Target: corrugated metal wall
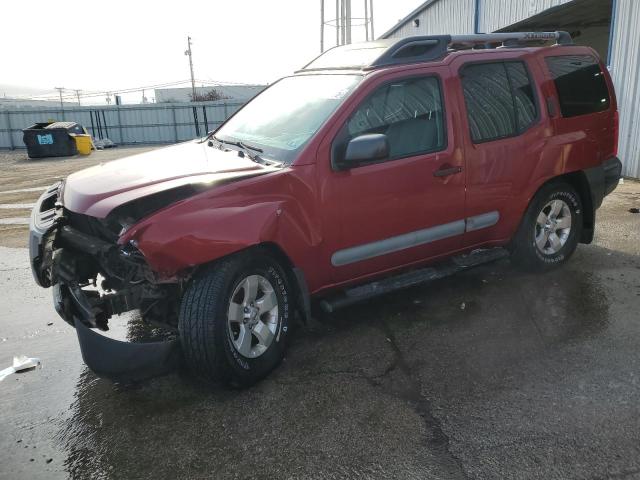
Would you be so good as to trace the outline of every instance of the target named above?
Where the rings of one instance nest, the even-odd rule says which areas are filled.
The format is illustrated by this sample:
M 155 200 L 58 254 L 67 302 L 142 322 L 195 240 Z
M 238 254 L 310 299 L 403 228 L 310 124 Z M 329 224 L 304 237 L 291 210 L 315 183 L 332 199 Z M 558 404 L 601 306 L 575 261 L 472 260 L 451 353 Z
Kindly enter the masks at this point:
M 614 0 L 616 4 L 616 14 L 614 20 L 612 49 L 610 63 L 611 73 L 615 84 L 620 114 L 620 132 L 619 155 L 623 163 L 623 175 L 640 178 L 640 0 Z M 419 13 L 406 19 L 406 24 L 400 26 L 388 36 L 397 38 L 420 34 L 463 33 L 474 33 L 475 0 L 435 0 Z M 566 3 L 572 0 L 478 0 L 478 32 L 490 32 L 498 30 L 537 14 L 549 8 Z M 420 18 L 420 26 L 416 28 L 413 22 L 414 18 Z
M 475 0 L 447 0 L 445 1 L 435 1 L 418 14 L 410 19 L 409 22 L 390 34 L 388 38 L 399 38 L 416 35 L 439 34 L 459 34 L 473 32 L 474 26 Z M 415 27 L 413 19 L 419 19 L 419 26 Z
M 23 148 L 22 130 L 35 123 L 56 120 L 74 121 L 86 127 L 95 138 L 106 137 L 119 144 L 152 144 L 173 143 L 194 138 L 199 135 L 204 135 L 207 130 L 212 130 L 243 105 L 239 102 L 230 103 L 222 102 L 195 102 L 185 103 L 98 107 L 79 107 L 63 110 L 49 108 L 45 109 L 27 108 L 12 111 L 0 110 L 0 148 Z M 101 133 L 98 129 L 98 119 L 101 124 Z M 196 130 L 196 118 L 198 127 Z
M 566 3 L 571 0 L 478 0 L 479 5 L 478 31 L 482 33 L 492 32 L 537 14 L 549 8 Z M 472 33 L 472 30 L 466 33 Z
M 610 67 L 611 74 L 615 84 L 620 118 L 619 155 L 623 163 L 623 175 L 640 178 L 640 0 L 616 0 L 616 8 Z

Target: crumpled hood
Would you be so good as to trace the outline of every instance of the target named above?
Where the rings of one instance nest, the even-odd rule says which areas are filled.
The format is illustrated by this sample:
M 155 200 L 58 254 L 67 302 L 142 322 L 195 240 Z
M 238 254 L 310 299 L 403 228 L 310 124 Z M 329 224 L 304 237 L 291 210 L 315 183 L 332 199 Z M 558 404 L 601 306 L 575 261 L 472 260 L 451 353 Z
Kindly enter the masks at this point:
M 224 151 L 214 147 L 209 147 L 206 142 L 191 141 L 98 165 L 75 173 L 69 176 L 65 182 L 63 194 L 63 205 L 71 211 L 102 218 L 106 217 L 111 210 L 125 203 L 156 193 L 194 183 L 214 185 L 274 171 L 274 167 L 267 167 L 256 163 L 247 158 L 240 157 L 236 151 Z

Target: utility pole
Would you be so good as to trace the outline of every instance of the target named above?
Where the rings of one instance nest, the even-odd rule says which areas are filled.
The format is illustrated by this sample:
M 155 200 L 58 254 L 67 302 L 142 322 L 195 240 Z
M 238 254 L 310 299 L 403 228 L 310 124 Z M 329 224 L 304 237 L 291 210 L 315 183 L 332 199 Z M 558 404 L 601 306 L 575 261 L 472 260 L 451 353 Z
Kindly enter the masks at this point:
M 64 120 L 64 111 L 63 98 L 62 96 L 65 89 L 64 87 L 53 87 L 57 90 L 58 90 L 60 98 L 61 114 Z
M 188 36 L 188 48 L 185 52 L 185 53 L 189 58 L 190 72 L 191 76 L 192 92 L 192 101 L 196 101 L 196 91 L 194 75 L 193 64 L 192 59 L 191 38 L 192 37 Z
M 79 107 L 81 105 L 80 92 L 83 90 L 77 89 L 73 90 L 75 91 L 77 98 Z

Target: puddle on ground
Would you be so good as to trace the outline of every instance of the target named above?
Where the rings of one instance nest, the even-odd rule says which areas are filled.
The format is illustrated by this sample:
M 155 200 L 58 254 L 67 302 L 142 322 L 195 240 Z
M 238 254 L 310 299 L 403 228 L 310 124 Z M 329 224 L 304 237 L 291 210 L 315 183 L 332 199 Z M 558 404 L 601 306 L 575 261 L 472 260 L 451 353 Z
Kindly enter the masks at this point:
M 517 271 L 505 261 L 446 279 L 392 294 L 346 309 L 319 321 L 318 331 L 303 328 L 299 338 L 293 338 L 295 354 L 318 364 L 331 363 L 333 359 L 320 356 L 325 349 L 309 348 L 309 342 L 340 343 L 345 337 L 356 337 L 365 329 L 382 330 L 406 357 L 408 349 L 407 338 L 433 337 L 431 346 L 414 350 L 416 363 L 423 369 L 436 369 L 436 364 L 420 363 L 420 359 L 428 357 L 429 348 L 441 348 L 445 355 L 455 356 L 452 352 L 471 344 L 481 359 L 483 349 L 499 349 L 494 355 L 496 362 L 548 355 L 550 349 L 562 349 L 564 344 L 587 340 L 607 329 L 610 321 L 611 294 L 603 274 L 564 268 L 545 274 L 525 274 Z M 154 470 L 187 468 L 174 451 L 167 450 L 166 465 L 151 465 L 142 461 L 139 466 L 131 465 L 130 447 L 151 438 L 162 444 L 161 436 L 166 436 L 164 444 L 197 452 L 205 442 L 216 450 L 215 454 L 233 457 L 238 454 L 238 436 L 259 434 L 267 441 L 274 440 L 258 426 L 251 432 L 242 416 L 255 410 L 269 418 L 275 403 L 284 401 L 284 408 L 294 408 L 280 397 L 296 392 L 296 386 L 287 385 L 285 376 L 295 377 L 300 367 L 295 365 L 296 359 L 291 356 L 289 365 L 252 389 L 241 391 L 201 388 L 187 375 L 171 375 L 132 386 L 116 385 L 96 377 L 87 369 L 80 375 L 68 417 L 58 425 L 57 442 L 66 453 L 65 470 L 73 477 L 108 478 L 125 465 L 127 474 L 144 473 L 151 476 Z M 166 334 L 143 323 L 138 315 L 124 315 L 111 319 L 109 337 L 134 341 L 166 340 Z M 364 370 L 371 357 L 363 353 L 373 346 L 365 342 L 360 345 L 354 339 L 351 353 L 346 353 L 354 371 Z M 327 377 L 327 388 L 343 388 L 338 380 Z M 217 435 L 228 436 L 227 444 L 209 440 Z M 381 344 L 372 348 L 389 348 L 383 335 L 379 335 Z M 451 366 L 464 371 L 466 363 L 460 361 Z M 319 428 L 320 418 L 306 420 Z M 194 465 L 195 471 L 203 472 L 203 465 Z M 416 385 L 410 385 L 412 393 L 418 392 Z M 544 342 L 533 335 L 536 329 Z M 211 427 L 224 428 L 218 431 L 208 431 Z M 508 351 L 500 354 L 501 344 Z M 467 377 L 460 373 L 461 383 Z

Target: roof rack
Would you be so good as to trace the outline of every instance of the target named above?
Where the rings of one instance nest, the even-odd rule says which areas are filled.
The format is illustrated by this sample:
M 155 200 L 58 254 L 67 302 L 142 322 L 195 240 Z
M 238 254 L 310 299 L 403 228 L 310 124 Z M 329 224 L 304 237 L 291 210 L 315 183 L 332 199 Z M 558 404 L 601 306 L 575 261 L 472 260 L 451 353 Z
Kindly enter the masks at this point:
M 460 35 L 446 35 L 418 36 L 399 39 L 387 39 L 370 42 L 333 47 L 322 54 L 297 72 L 333 69 L 369 70 L 385 66 L 433 61 L 444 57 L 450 51 L 471 48 L 522 47 L 528 44 L 537 44 L 555 41 L 555 45 L 572 45 L 573 41 L 569 33 L 562 31 L 554 32 L 518 32 Z
M 554 32 L 519 32 L 497 33 L 483 34 L 461 35 L 452 35 L 449 44 L 456 46 L 470 46 L 500 44 L 505 47 L 516 46 L 521 46 L 530 42 L 537 43 L 555 40 L 557 45 L 572 45 L 573 41 L 570 34 L 565 31 L 556 31 Z

